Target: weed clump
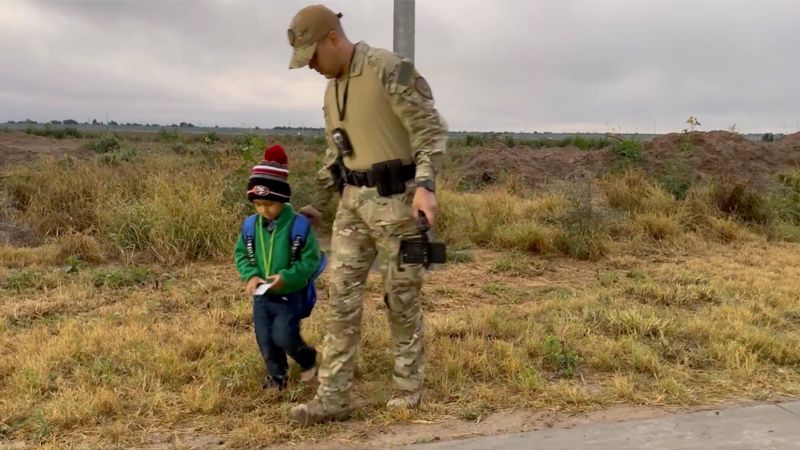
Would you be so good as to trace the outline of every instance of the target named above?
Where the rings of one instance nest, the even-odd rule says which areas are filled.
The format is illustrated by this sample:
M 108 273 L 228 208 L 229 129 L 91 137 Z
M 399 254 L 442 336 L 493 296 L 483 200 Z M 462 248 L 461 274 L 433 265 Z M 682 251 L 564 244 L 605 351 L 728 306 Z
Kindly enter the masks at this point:
M 646 177 L 643 171 L 633 169 L 629 169 L 620 176 L 607 177 L 602 180 L 602 191 L 610 207 L 632 214 L 645 212 L 654 213 L 670 213 L 676 210 L 677 204 L 674 198 L 660 186 Z
M 611 146 L 615 159 L 612 169 L 613 172 L 619 172 L 638 165 L 644 162 L 645 158 L 643 148 L 641 141 L 628 139 L 622 141 L 616 142 Z
M 778 219 L 788 224 L 800 226 L 800 170 L 778 175 L 778 185 L 771 199 L 771 205 Z
M 721 212 L 732 218 L 740 220 L 744 222 L 756 224 L 765 224 L 770 220 L 772 215 L 767 198 L 743 182 L 732 180 L 728 178 L 720 178 L 712 185 L 711 194 L 711 200 L 714 206 Z
M 131 162 L 142 161 L 143 156 L 135 147 L 123 147 L 110 151 L 101 153 L 97 155 L 96 160 L 98 164 L 117 167 L 125 163 Z
M 594 260 L 606 255 L 610 249 L 609 227 L 612 221 L 609 211 L 597 204 L 597 199 L 593 192 L 591 182 L 587 181 L 582 181 L 571 184 L 566 190 L 565 195 L 569 205 L 564 214 L 559 220 L 564 233 L 557 239 L 556 246 L 562 254 L 581 260 Z
M 120 137 L 115 132 L 104 132 L 98 137 L 85 144 L 85 148 L 100 154 L 104 154 L 120 150 L 122 145 Z

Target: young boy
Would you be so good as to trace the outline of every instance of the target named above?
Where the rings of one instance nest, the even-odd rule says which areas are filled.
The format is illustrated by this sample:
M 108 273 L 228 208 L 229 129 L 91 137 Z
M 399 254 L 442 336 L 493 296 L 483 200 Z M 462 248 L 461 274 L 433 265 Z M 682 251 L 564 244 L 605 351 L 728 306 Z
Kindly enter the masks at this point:
M 301 381 L 312 384 L 316 378 L 316 349 L 306 344 L 300 334 L 300 322 L 303 316 L 305 296 L 310 280 L 320 261 L 318 242 L 312 228 L 309 227 L 305 245 L 299 250 L 295 261 L 291 261 L 292 251 L 291 232 L 296 213 L 290 203 L 291 190 L 288 181 L 288 159 L 282 147 L 275 145 L 265 151 L 264 160 L 252 169 L 247 195 L 258 213 L 250 253 L 244 235 L 240 234 L 235 250 L 235 260 L 238 272 L 246 283 L 246 292 L 253 297 L 253 316 L 256 340 L 267 370 L 263 388 L 286 388 L 288 371 L 287 353 L 299 364 L 302 372 Z M 259 295 L 255 291 L 263 283 L 272 284 L 266 293 Z

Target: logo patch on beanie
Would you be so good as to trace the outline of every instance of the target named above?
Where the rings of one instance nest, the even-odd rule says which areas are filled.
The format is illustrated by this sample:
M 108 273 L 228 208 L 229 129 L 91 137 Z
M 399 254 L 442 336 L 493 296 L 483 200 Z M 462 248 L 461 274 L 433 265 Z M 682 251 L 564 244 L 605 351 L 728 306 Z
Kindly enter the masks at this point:
M 254 194 L 258 196 L 265 196 L 270 194 L 270 190 L 265 186 L 261 185 L 256 185 L 253 189 Z

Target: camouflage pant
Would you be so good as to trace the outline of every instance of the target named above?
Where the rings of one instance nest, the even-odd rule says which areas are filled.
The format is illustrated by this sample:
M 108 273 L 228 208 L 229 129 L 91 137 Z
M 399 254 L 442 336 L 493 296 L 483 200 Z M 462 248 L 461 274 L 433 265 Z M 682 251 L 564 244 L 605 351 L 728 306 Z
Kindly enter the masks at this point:
M 403 271 L 398 270 L 400 241 L 403 237 L 419 236 L 418 222 L 413 217 L 411 207 L 415 186 L 412 181 L 408 185 L 405 193 L 389 197 L 379 197 L 375 188 L 362 188 L 346 185 L 333 225 L 332 252 L 329 268 L 330 280 L 330 309 L 319 376 L 320 384 L 316 395 L 328 409 L 349 406 L 353 375 L 361 333 L 363 295 L 368 274 L 377 256 L 383 281 L 384 301 L 387 307 L 387 316 L 393 341 L 394 365 L 394 380 L 398 390 L 420 391 L 423 383 L 425 356 L 423 341 L 423 321 L 420 303 L 420 292 L 424 271 L 420 265 L 403 265 Z

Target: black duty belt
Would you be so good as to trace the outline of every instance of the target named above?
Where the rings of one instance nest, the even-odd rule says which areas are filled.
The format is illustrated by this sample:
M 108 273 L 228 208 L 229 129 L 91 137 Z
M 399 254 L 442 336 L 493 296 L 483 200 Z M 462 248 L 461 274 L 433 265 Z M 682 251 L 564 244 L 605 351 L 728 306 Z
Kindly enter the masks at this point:
M 359 187 L 376 187 L 376 180 L 373 171 L 355 171 L 345 168 L 345 183 Z M 404 183 L 415 178 L 416 172 L 416 167 L 414 163 L 402 166 L 400 169 L 399 177 Z

